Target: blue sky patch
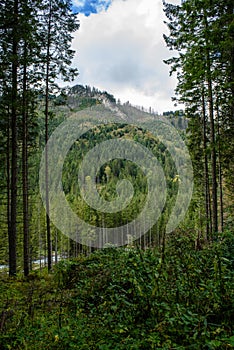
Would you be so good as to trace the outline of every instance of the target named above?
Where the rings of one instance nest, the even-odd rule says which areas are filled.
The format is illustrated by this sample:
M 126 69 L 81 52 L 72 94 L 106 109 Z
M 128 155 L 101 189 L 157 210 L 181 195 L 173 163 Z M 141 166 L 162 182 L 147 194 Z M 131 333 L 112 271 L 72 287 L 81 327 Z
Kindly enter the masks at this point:
M 110 5 L 112 0 L 73 0 L 73 10 L 77 12 L 82 13 L 86 16 L 88 16 L 91 14 L 95 14 L 100 12 L 103 10 L 107 10 Z

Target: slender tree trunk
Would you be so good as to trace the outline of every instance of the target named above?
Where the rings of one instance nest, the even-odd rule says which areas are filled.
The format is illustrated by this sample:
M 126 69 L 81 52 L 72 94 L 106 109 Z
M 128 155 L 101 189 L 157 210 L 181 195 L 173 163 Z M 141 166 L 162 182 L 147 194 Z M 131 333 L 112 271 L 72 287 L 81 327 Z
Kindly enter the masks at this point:
M 25 63 L 24 61 L 23 76 L 23 94 L 22 125 L 23 130 L 22 159 L 22 172 L 23 206 L 23 222 L 24 244 L 24 275 L 28 277 L 29 271 L 29 230 L 28 207 L 28 130 L 27 115 L 28 111 L 27 90 L 27 66 L 26 68 L 27 51 L 26 42 L 24 48 L 24 57 Z
M 52 260 L 51 255 L 52 257 L 51 248 L 51 240 L 50 219 L 50 213 L 49 198 L 49 194 L 48 173 L 48 150 L 47 146 L 48 138 L 48 110 L 49 98 L 48 93 L 49 95 L 48 88 L 48 78 L 46 78 L 46 96 L 45 117 L 45 144 L 46 142 L 45 151 L 45 175 L 46 195 L 46 220 L 47 240 L 47 250 L 48 266 L 48 270 L 50 271 L 52 267 Z
M 55 264 L 59 263 L 58 262 L 58 231 L 56 228 L 55 235 Z
M 219 111 L 217 106 L 217 115 L 218 121 L 217 119 L 218 131 L 218 162 L 219 180 L 219 191 L 220 209 L 220 220 L 221 232 L 223 232 L 224 228 L 224 217 L 223 198 L 223 184 L 222 167 L 221 152 L 220 137 L 219 118 Z
M 208 98 L 209 110 L 211 141 L 210 139 L 211 149 L 211 157 L 212 179 L 212 236 L 218 231 L 218 215 L 217 194 L 217 174 L 216 165 L 217 167 L 216 160 L 216 148 L 215 131 L 214 114 L 213 93 L 212 86 L 211 67 L 210 52 L 209 47 L 208 30 L 208 26 L 207 15 L 204 11 L 204 19 L 206 34 L 206 70 L 207 76 L 208 94 Z
M 207 139 L 206 122 L 206 114 L 205 103 L 204 90 L 203 88 L 202 97 L 202 101 L 203 121 L 203 142 L 204 162 L 204 167 L 205 187 L 205 202 L 206 222 L 206 239 L 209 240 L 210 238 L 210 214 L 209 195 L 210 191 L 209 184 L 209 174 L 208 167 L 207 148 L 207 142 L 206 137 Z
M 40 202 L 38 201 L 38 228 L 37 226 L 38 230 L 39 238 L 38 236 L 39 252 L 40 267 L 40 271 L 41 271 L 42 265 L 42 259 L 43 249 L 42 245 L 41 228 L 41 221 L 40 223 L 41 213 Z
M 48 138 L 48 130 L 49 108 L 49 82 L 50 66 L 50 62 L 51 28 L 51 3 L 50 1 L 49 11 L 47 40 L 47 44 L 46 65 L 46 75 L 45 102 L 45 145 L 46 143 L 45 150 L 45 178 L 46 200 L 46 218 L 47 240 L 47 251 L 48 267 L 48 271 L 50 271 L 52 267 L 52 263 L 51 240 L 50 217 L 49 195 L 48 172 L 48 150 L 47 146 Z
M 212 234 L 215 234 L 218 230 L 218 217 L 217 198 L 217 174 L 216 165 L 217 167 L 216 160 L 216 149 L 215 132 L 214 117 L 213 104 L 212 83 L 210 77 L 208 80 L 208 84 L 209 106 L 209 111 L 211 130 L 211 156 L 212 178 Z
M 230 67 L 229 80 L 231 87 L 231 97 L 230 116 L 230 121 L 232 126 L 234 126 L 234 82 L 234 46 L 232 45 L 230 45 L 230 55 L 229 53 L 230 61 Z M 232 17 L 233 19 L 234 9 L 234 5 L 232 1 L 228 1 L 228 3 L 227 12 L 231 19 Z M 233 30 L 229 30 L 230 39 L 230 43 L 233 42 L 234 38 Z
M 11 220 L 8 237 L 9 241 L 9 275 L 12 276 L 16 275 L 16 265 L 17 267 L 16 258 L 16 247 L 17 225 L 17 198 L 18 168 L 18 146 L 17 123 L 17 99 L 18 71 L 17 73 L 18 65 L 18 5 L 18 0 L 15 0 L 14 3 L 14 15 L 13 13 L 14 20 L 12 36 L 12 76 L 12 92 L 11 115 L 12 141 L 11 173 Z
M 223 180 L 222 171 L 221 158 L 220 149 L 219 152 L 219 179 L 220 195 L 220 218 L 221 232 L 225 231 L 224 230 L 224 216 L 223 199 Z
M 8 234 L 11 230 L 11 158 L 10 154 L 11 150 L 11 140 L 10 142 L 11 136 L 11 131 L 10 133 L 11 128 L 10 115 L 10 110 L 8 105 L 8 117 L 7 136 L 7 220 Z

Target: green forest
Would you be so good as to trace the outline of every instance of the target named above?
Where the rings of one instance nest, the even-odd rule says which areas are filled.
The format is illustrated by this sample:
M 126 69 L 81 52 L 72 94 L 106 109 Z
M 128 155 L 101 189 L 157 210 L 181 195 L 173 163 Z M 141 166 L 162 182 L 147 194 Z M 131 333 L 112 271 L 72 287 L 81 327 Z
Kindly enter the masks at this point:
M 73 35 L 80 27 L 78 14 L 73 11 L 71 0 L 2 0 L 0 11 L 0 184 L 0 350 L 75 349 L 128 349 L 181 349 L 234 349 L 234 61 L 234 5 L 232 0 L 183 0 L 179 6 L 162 0 L 166 19 L 164 40 L 171 57 L 164 62 L 177 79 L 174 100 L 177 105 L 182 104 L 183 108 L 158 114 L 154 110 L 123 103 L 110 93 L 91 86 L 72 83 L 79 71 L 72 64 L 75 52 L 72 48 Z M 102 204 L 95 208 L 95 197 L 84 197 L 84 191 L 94 191 Z M 154 171 L 148 166 L 147 157 L 156 159 Z M 79 172 L 88 154 L 88 169 Z M 123 145 L 125 156 L 121 156 L 116 142 Z M 124 207 L 116 208 L 118 201 L 125 197 Z M 72 223 L 72 216 L 80 218 L 83 224 Z M 93 175 L 93 169 L 95 164 L 102 164 Z M 68 150 L 63 160 L 61 153 L 67 146 Z M 71 217 L 63 202 L 73 211 Z M 80 129 L 82 133 L 74 139 Z M 62 172 L 59 180 L 58 168 Z

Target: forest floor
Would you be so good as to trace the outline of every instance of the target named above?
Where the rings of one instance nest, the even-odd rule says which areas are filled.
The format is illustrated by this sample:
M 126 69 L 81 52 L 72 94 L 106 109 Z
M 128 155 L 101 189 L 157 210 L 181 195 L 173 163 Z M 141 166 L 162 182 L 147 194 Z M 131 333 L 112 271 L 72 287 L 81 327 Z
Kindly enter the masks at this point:
M 80 256 L 74 259 L 60 261 L 49 275 L 46 270 L 35 270 L 26 278 L 20 275 L 15 278 L 10 278 L 2 271 L 0 275 L 0 350 L 72 349 L 89 350 L 96 349 L 105 350 L 124 349 L 122 350 L 139 349 L 234 349 L 234 331 L 233 327 L 234 311 L 234 239 L 232 234 L 227 233 L 216 242 L 205 246 L 200 250 L 195 250 L 189 238 L 175 237 L 168 242 L 164 254 L 155 248 L 143 250 L 135 248 L 110 248 L 94 252 L 88 256 Z

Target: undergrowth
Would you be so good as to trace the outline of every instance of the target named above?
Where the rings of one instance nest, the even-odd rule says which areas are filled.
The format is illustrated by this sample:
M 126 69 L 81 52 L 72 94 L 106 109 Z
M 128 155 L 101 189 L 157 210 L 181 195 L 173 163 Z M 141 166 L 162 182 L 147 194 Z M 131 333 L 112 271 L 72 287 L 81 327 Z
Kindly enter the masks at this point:
M 198 251 L 194 249 L 189 238 L 174 237 L 170 239 L 163 257 L 157 249 L 142 250 L 134 248 L 110 248 L 94 252 L 87 257 L 81 256 L 75 259 L 61 261 L 55 268 L 53 274 L 49 275 L 45 272 L 34 271 L 27 280 L 20 276 L 16 279 L 11 279 L 2 274 L 0 278 L 1 307 L 0 314 L 0 349 L 28 350 L 49 349 L 97 349 L 102 350 L 129 349 L 230 349 L 234 348 L 234 338 L 232 322 L 234 318 L 234 309 L 233 270 L 234 264 L 232 235 L 227 233 L 216 242 Z

